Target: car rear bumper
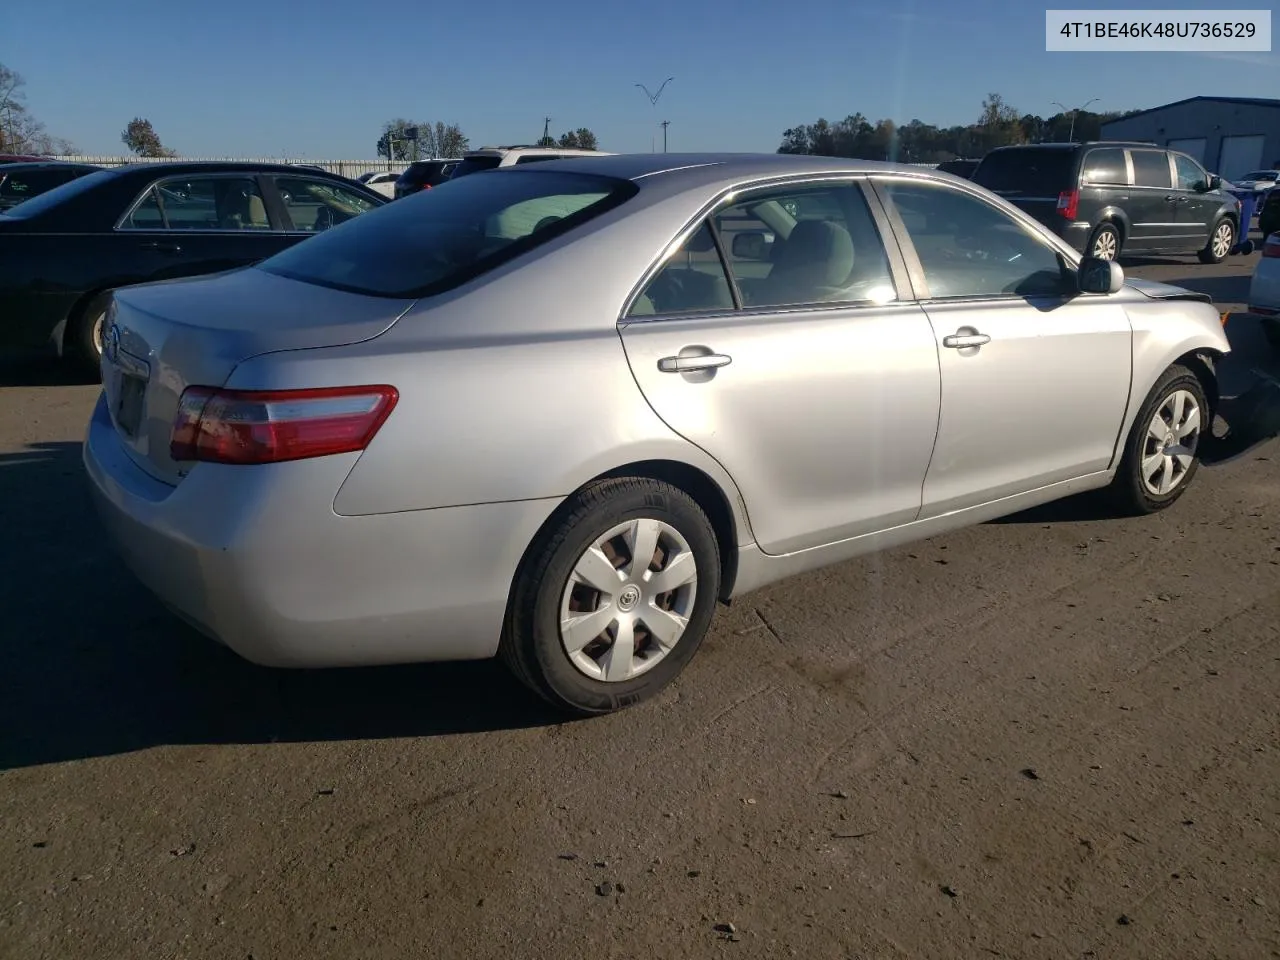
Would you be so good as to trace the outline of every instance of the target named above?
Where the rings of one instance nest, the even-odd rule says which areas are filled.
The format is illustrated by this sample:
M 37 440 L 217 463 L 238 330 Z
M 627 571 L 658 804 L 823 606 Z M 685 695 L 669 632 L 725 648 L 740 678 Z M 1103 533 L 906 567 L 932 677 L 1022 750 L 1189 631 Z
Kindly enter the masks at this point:
M 324 667 L 485 658 L 496 653 L 510 586 L 523 551 L 559 501 L 539 500 L 354 517 L 335 514 L 333 500 L 359 454 L 252 467 L 198 464 L 177 488 L 155 481 L 129 458 L 100 397 L 88 429 L 83 453 L 93 499 L 115 549 L 138 579 L 184 620 L 251 661 L 269 666 Z
M 1280 258 L 1261 258 L 1252 279 L 1248 296 L 1248 302 L 1250 313 L 1273 314 L 1280 309 Z

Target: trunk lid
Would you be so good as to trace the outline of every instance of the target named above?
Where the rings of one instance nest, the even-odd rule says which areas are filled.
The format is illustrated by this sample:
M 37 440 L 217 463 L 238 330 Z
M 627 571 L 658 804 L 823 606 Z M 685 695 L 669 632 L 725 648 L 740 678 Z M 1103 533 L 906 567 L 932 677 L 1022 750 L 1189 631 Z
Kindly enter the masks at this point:
M 241 361 L 269 352 L 347 345 L 374 338 L 389 329 L 413 301 L 358 295 L 289 279 L 251 268 L 221 274 L 124 288 L 115 292 L 113 311 L 104 323 L 102 373 L 108 407 L 117 431 L 134 462 L 156 479 L 176 485 L 185 473 L 170 456 L 169 445 L 179 399 L 187 386 L 221 387 Z

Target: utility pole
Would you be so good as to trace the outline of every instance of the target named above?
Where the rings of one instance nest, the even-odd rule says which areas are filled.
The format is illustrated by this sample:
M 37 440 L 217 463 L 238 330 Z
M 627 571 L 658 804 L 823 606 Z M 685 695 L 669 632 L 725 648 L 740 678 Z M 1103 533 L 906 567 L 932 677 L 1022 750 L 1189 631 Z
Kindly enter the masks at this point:
M 548 116 L 544 120 L 544 131 L 541 142 L 545 145 L 551 138 L 549 126 L 552 118 Z
M 670 120 L 665 120 L 660 123 L 663 129 L 663 150 L 664 154 L 667 153 L 667 129 L 670 123 Z

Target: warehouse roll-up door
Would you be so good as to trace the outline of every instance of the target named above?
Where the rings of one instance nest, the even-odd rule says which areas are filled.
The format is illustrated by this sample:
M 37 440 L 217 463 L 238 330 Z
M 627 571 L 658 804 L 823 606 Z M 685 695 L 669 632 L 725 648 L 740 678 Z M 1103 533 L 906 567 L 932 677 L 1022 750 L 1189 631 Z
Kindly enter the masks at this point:
M 1262 159 L 1266 136 L 1255 135 L 1253 136 L 1223 136 L 1217 173 L 1229 181 L 1262 167 Z
M 1170 139 L 1167 144 L 1168 149 L 1179 151 L 1190 156 L 1202 165 L 1205 165 L 1205 152 L 1207 144 L 1206 138 L 1189 138 L 1187 139 Z

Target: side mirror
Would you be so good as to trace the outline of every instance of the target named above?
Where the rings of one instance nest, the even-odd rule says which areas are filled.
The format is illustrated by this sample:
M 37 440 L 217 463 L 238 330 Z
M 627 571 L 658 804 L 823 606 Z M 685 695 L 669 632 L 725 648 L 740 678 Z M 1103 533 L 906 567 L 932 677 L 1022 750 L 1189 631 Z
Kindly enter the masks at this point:
M 1081 292 L 1107 295 L 1119 292 L 1124 286 L 1124 273 L 1120 265 L 1114 261 L 1091 258 L 1084 258 L 1078 267 L 1078 285 Z
M 765 260 L 769 258 L 769 245 L 765 233 L 756 231 L 735 233 L 732 245 L 732 254 L 736 259 Z
M 1222 177 L 1215 175 L 1210 175 L 1207 186 L 1207 191 L 1219 190 L 1222 186 Z

